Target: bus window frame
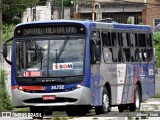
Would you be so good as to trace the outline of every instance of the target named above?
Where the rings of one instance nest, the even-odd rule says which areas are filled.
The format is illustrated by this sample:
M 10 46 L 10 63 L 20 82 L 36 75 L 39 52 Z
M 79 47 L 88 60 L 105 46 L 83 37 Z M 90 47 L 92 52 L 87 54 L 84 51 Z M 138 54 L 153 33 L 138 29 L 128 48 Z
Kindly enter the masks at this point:
M 152 50 L 151 54 L 153 54 L 153 50 L 153 45 L 152 34 L 148 32 L 139 32 L 135 31 L 131 32 L 133 31 L 130 32 L 122 30 L 123 31 L 114 30 L 110 30 L 110 29 L 108 30 L 101 30 L 102 43 L 102 47 L 103 59 L 106 64 L 114 63 L 116 64 L 123 63 L 127 64 L 128 63 L 149 63 L 153 62 L 151 61 L 153 59 L 153 55 L 152 56 L 151 60 L 149 61 L 148 60 L 148 50 Z M 112 53 L 112 60 L 111 62 L 107 62 L 105 59 L 105 55 L 104 48 L 108 48 L 111 49 L 116 48 L 120 48 L 122 57 L 121 60 L 121 62 L 114 62 L 113 59 L 113 50 Z M 113 44 L 110 46 L 105 46 L 104 41 L 102 35 L 104 33 L 110 34 L 111 43 L 113 43 L 112 41 L 112 37 L 111 33 L 114 32 L 116 32 L 116 36 L 118 40 L 119 44 L 119 47 L 113 46 Z M 130 40 L 127 40 L 128 44 L 128 46 L 122 46 L 122 38 L 119 36 L 123 34 L 121 33 L 124 33 L 129 34 L 125 37 Z M 146 51 L 145 54 L 146 52 L 147 58 L 146 56 L 145 61 L 140 61 L 140 57 L 139 54 L 142 49 Z M 130 50 L 129 55 L 129 61 L 124 60 L 123 56 L 124 52 L 123 49 L 128 49 Z M 139 36 L 140 34 L 144 35 L 144 39 L 145 45 L 146 46 L 140 47 L 139 42 L 140 38 Z M 134 53 L 138 51 L 137 61 L 135 59 L 136 57 L 134 56 L 134 61 L 131 60 L 132 55 L 131 51 L 134 47 L 135 48 L 135 52 L 133 53 L 136 54 L 137 54 L 137 53 Z M 131 33 L 135 35 L 135 45 L 132 45 L 131 42 Z M 148 41 L 147 39 L 147 35 L 149 35 L 150 40 Z M 148 44 L 149 44 L 151 45 L 149 46 Z M 148 43 L 145 42 L 150 42 Z M 144 53 L 143 54 L 145 57 Z

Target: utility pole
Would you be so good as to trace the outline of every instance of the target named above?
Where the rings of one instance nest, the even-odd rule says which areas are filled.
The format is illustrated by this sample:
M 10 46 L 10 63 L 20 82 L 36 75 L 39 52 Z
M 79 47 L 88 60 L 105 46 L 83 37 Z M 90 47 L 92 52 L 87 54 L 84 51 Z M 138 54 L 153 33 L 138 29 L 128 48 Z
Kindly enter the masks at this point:
M 2 60 L 3 62 L 2 57 L 2 32 L 3 34 L 2 29 L 3 31 L 2 26 L 2 0 L 0 0 L 0 69 L 4 68 L 2 66 Z
M 64 17 L 64 1 L 62 0 L 61 3 L 62 1 L 62 5 L 61 8 L 62 6 L 61 13 L 61 19 L 65 18 Z
M 0 0 L 0 45 L 2 48 L 2 0 Z
M 53 18 L 53 14 L 55 6 L 55 0 L 50 0 L 51 13 L 51 20 L 53 20 L 54 16 Z
M 93 22 L 95 18 L 94 13 L 95 5 L 94 7 L 95 3 L 95 0 L 92 0 L 92 20 Z

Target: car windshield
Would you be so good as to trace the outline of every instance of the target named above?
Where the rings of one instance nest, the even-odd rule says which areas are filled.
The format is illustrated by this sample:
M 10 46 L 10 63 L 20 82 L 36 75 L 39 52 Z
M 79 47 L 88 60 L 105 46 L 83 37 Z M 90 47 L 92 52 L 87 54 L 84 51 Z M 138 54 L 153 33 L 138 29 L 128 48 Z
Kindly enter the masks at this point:
M 15 51 L 15 67 L 16 77 L 51 77 L 66 76 L 70 76 L 83 75 L 84 56 L 85 44 L 85 37 L 83 36 L 76 36 L 78 37 L 70 36 L 57 37 L 59 36 L 55 37 L 49 38 L 31 38 L 23 40 L 21 39 L 17 39 L 15 43 L 16 50 Z

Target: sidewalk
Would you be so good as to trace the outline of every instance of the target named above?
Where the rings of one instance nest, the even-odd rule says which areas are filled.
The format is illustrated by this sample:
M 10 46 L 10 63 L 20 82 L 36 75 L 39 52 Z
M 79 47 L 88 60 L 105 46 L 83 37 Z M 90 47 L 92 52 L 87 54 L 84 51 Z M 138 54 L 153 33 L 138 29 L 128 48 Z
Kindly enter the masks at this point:
M 128 118 L 126 117 L 78 117 L 80 118 L 67 119 L 70 120 L 128 120 Z
M 146 101 L 142 103 L 141 104 L 141 111 L 160 111 L 160 98 L 151 98 Z
M 151 98 L 146 101 L 142 103 L 141 104 L 141 111 L 160 111 L 160 98 Z M 98 117 L 95 116 L 91 117 L 79 117 L 70 119 L 70 118 L 67 120 L 128 120 L 128 117 Z M 160 117 L 150 117 L 143 119 L 139 117 L 139 119 L 136 118 L 138 117 L 133 117 L 132 120 L 160 120 Z M 118 111 L 118 108 L 116 107 L 112 107 L 112 111 Z

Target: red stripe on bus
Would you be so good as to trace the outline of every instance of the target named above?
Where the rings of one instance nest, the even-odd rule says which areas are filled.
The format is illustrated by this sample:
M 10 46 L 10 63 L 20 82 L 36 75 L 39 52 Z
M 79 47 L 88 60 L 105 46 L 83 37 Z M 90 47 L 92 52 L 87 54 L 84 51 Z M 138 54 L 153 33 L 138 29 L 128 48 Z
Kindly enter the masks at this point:
M 23 89 L 32 90 L 41 90 L 42 86 L 22 86 Z
M 138 78 L 138 65 L 136 68 L 136 71 L 134 79 L 134 83 L 133 86 L 134 84 L 132 91 L 132 103 L 134 103 L 134 99 L 135 95 L 134 96 L 135 93 L 136 85 Z
M 11 87 L 13 91 L 13 89 L 16 89 L 20 86 L 16 85 Z
M 22 88 L 28 90 L 41 90 L 42 86 L 21 86 Z M 17 85 L 16 86 L 12 86 L 12 90 L 14 89 L 18 89 L 16 88 L 21 87 Z

